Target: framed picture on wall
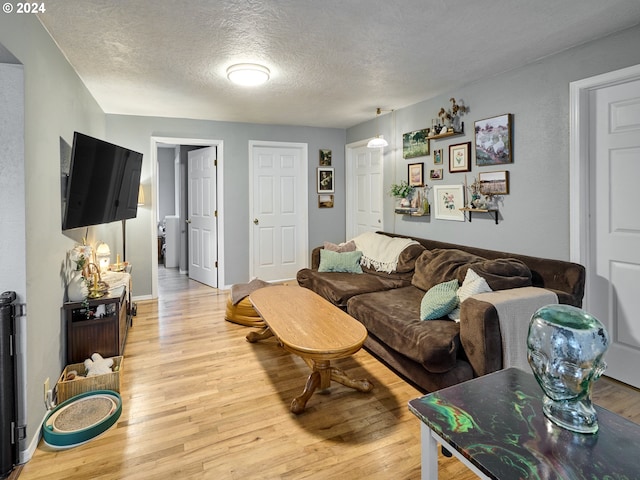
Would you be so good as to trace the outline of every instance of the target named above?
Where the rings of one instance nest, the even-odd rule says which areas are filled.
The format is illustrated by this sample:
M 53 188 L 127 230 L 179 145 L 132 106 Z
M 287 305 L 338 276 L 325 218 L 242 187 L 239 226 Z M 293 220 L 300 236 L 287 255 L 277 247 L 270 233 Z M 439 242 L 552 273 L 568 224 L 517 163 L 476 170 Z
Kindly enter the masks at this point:
M 334 195 L 330 194 L 324 194 L 318 196 L 318 207 L 321 208 L 333 208 L 334 204 Z
M 424 163 L 414 163 L 408 165 L 408 182 L 410 186 L 415 187 L 420 187 L 424 185 L 424 176 L 423 171 Z
M 319 165 L 322 166 L 331 166 L 332 164 L 332 151 L 329 149 L 320 149 L 319 152 Z
M 460 209 L 464 207 L 464 189 L 463 185 L 437 185 L 433 187 L 434 197 L 434 208 L 435 218 L 442 220 L 465 221 L 464 213 Z
M 479 183 L 479 190 L 482 195 L 504 195 L 509 193 L 508 171 L 496 171 L 494 172 L 480 172 L 478 177 Z
M 481 166 L 495 165 L 513 163 L 512 152 L 512 114 L 503 114 L 496 117 L 475 121 L 475 143 L 476 165 Z
M 334 193 L 335 189 L 334 184 L 334 167 L 317 167 L 317 194 Z
M 443 170 L 444 169 L 440 168 L 438 169 L 434 169 L 430 170 L 430 174 L 429 176 L 430 180 L 442 180 L 443 178 Z
M 464 143 L 449 146 L 449 173 L 462 172 L 467 172 L 471 170 L 470 165 L 471 142 Z
M 403 134 L 403 158 L 407 159 L 430 155 L 430 151 L 429 146 L 428 129 L 423 129 Z
M 441 149 L 434 149 L 433 154 L 433 159 L 434 165 L 439 165 L 443 163 L 443 150 Z

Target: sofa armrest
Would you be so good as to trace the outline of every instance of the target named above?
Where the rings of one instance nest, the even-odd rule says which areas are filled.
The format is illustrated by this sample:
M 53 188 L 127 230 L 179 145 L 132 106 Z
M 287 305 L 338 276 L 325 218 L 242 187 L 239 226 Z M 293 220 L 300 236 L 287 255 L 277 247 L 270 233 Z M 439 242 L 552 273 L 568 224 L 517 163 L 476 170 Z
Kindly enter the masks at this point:
M 471 297 L 461 303 L 460 319 L 460 340 L 467 358 L 473 369 L 475 376 L 480 376 L 502 369 L 502 345 L 499 320 L 496 308 L 490 303 Z
M 522 369 L 528 369 L 526 342 L 530 319 L 537 310 L 545 305 L 558 303 L 557 294 L 550 290 L 537 287 L 522 287 L 478 294 L 469 298 L 462 303 L 460 332 L 461 342 L 471 364 L 479 376 L 501 368 L 518 367 Z
M 538 287 L 554 291 L 558 296 L 559 303 L 564 303 L 578 307 L 582 307 L 582 301 L 584 294 L 586 275 L 585 267 L 576 263 L 558 260 L 532 257 L 527 257 L 526 263 L 532 272 L 532 285 Z

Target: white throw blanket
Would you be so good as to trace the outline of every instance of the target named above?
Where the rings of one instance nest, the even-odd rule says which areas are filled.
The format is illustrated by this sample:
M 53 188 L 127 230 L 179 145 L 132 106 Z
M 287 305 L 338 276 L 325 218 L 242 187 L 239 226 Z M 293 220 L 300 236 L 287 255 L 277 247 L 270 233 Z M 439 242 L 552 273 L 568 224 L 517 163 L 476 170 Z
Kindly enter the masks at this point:
M 397 237 L 390 237 L 372 232 L 366 232 L 352 239 L 356 245 L 357 250 L 362 252 L 361 265 L 380 271 L 390 273 L 396 270 L 400 254 L 405 248 L 418 242 L 412 239 Z
M 527 340 L 529 323 L 533 314 L 540 308 L 547 305 L 558 303 L 557 294 L 545 289 L 536 287 L 523 287 L 473 295 L 473 298 L 493 304 L 498 314 L 503 348 L 503 368 L 516 367 L 526 371 L 531 371 L 527 358 Z

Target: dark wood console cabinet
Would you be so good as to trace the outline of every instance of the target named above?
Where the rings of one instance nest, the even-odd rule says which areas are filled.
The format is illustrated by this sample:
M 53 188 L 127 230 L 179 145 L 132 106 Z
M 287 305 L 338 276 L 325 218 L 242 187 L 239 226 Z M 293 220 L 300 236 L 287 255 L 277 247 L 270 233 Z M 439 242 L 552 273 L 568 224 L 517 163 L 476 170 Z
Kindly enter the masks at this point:
M 97 352 L 105 358 L 123 355 L 128 328 L 131 324 L 131 318 L 129 314 L 129 300 L 125 288 L 118 288 L 115 293 L 109 293 L 101 298 L 89 300 L 88 305 L 78 302 L 65 302 L 63 308 L 67 334 L 67 364 L 81 363 L 93 354 Z

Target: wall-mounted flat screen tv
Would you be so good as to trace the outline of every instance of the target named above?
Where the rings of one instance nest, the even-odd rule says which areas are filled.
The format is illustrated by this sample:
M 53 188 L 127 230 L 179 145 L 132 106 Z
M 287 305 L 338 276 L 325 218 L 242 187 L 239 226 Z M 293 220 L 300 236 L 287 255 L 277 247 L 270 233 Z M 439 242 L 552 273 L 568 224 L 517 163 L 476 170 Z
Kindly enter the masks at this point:
M 67 181 L 65 200 L 63 211 L 62 230 L 108 223 L 137 217 L 138 197 L 143 154 L 79 133 L 75 131 L 72 149 L 69 175 Z

